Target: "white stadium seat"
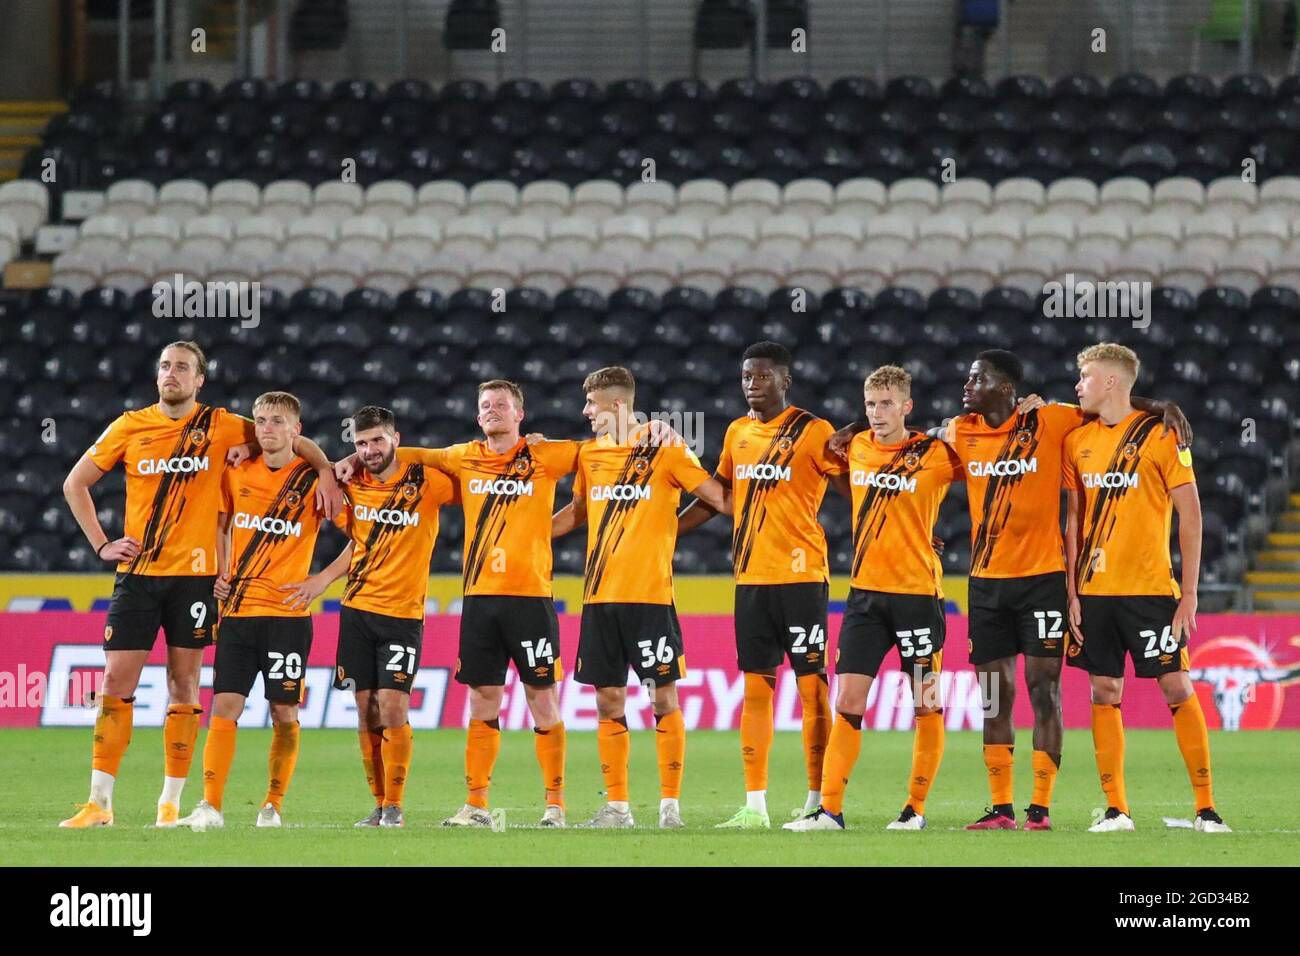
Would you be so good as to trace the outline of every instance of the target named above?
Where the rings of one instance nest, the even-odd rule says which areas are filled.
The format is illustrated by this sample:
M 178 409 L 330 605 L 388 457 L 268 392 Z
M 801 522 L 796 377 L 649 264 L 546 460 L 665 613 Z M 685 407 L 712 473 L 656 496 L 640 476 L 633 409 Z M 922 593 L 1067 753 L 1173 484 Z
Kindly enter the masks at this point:
M 1150 212 L 1152 201 L 1152 188 L 1148 183 L 1135 177 L 1116 177 L 1103 183 L 1099 192 L 1100 212 L 1116 214 L 1123 219 L 1132 219 Z
M 571 189 L 564 183 L 556 180 L 541 180 L 526 184 L 520 192 L 520 214 L 538 218 L 544 221 L 550 221 L 568 215 L 572 199 Z
M 467 214 L 483 218 L 495 222 L 517 213 L 519 202 L 519 189 L 514 183 L 504 180 L 486 180 L 474 184 L 469 190 L 466 210 Z
M 677 203 L 677 195 L 675 187 L 670 183 L 656 181 L 648 183 L 644 182 L 636 182 L 628 185 L 625 191 L 622 212 L 629 215 L 636 215 L 654 221 L 663 216 L 671 214 L 675 211 Z
M 284 252 L 311 259 L 332 252 L 337 236 L 337 224 L 334 219 L 312 215 L 293 220 L 288 223 L 284 247 Z
M 247 180 L 222 180 L 213 186 L 209 196 L 208 214 L 223 217 L 234 222 L 259 213 L 261 201 L 261 194 L 256 184 Z
M 653 222 L 653 245 L 655 249 L 684 259 L 699 252 L 705 240 L 704 222 L 695 216 L 674 215 L 662 216 Z
M 596 220 L 580 216 L 568 216 L 549 222 L 547 250 L 553 253 L 566 256 L 576 261 L 596 250 L 599 239 L 599 230 Z
M 389 228 L 386 221 L 375 215 L 362 215 L 345 218 L 338 223 L 338 238 L 335 245 L 336 252 L 353 256 L 359 259 L 375 260 L 382 255 L 389 242 L 390 237 Z
M 828 181 L 814 178 L 801 178 L 790 182 L 782 189 L 781 204 L 781 212 L 797 215 L 813 221 L 831 214 L 835 203 L 834 189 Z
M 762 218 L 776 214 L 781 204 L 781 194 L 779 186 L 771 180 L 759 179 L 745 179 L 734 184 L 730 190 L 728 202 L 728 213 L 732 215 L 744 215 L 756 218 Z
M 0 215 L 6 216 L 16 223 L 21 240 L 29 240 L 35 235 L 36 229 L 49 221 L 49 196 L 47 188 L 43 183 L 27 180 L 14 180 L 0 185 Z
M 437 180 L 424 183 L 418 190 L 416 198 L 416 214 L 430 217 L 440 222 L 464 215 L 468 204 L 468 192 L 461 183 L 449 180 Z
M 442 231 L 437 221 L 425 216 L 408 216 L 393 221 L 389 248 L 392 252 L 418 259 L 423 259 L 434 255 L 442 243 Z
M 882 213 L 888 202 L 888 194 L 885 185 L 878 180 L 862 177 L 846 179 L 835 187 L 835 213 L 853 216 L 865 220 Z
M 189 219 L 207 213 L 210 201 L 209 189 L 203 182 L 191 179 L 180 179 L 166 182 L 160 188 L 157 195 L 156 215 L 173 219 L 183 223 Z
M 180 220 L 160 215 L 142 217 L 131 223 L 130 245 L 133 251 L 146 255 L 155 257 L 169 253 L 177 247 L 181 235 Z
M 412 214 L 416 207 L 416 190 L 411 184 L 402 180 L 384 180 L 372 184 L 365 191 L 364 211 L 366 215 L 377 217 L 387 222 L 392 222 Z
M 277 180 L 266 185 L 262 191 L 259 210 L 260 215 L 269 216 L 287 222 L 307 215 L 312 202 L 312 193 L 310 187 L 304 182 L 297 180 Z
M 693 215 L 706 220 L 726 214 L 729 203 L 728 188 L 720 181 L 712 179 L 696 179 L 685 182 L 678 188 L 676 212 L 683 215 Z
M 363 188 L 355 182 L 325 181 L 316 186 L 313 196 L 310 214 L 314 216 L 338 221 L 344 218 L 360 214 L 364 204 L 365 197 Z
M 235 221 L 234 237 L 230 244 L 234 250 L 249 256 L 262 257 L 273 255 L 283 247 L 286 234 L 285 222 L 271 217 L 258 215 Z
M 152 183 L 139 179 L 124 179 L 110 184 L 105 194 L 105 203 L 100 211 L 101 215 L 113 216 L 128 220 L 142 217 L 153 212 L 157 202 L 157 191 Z
M 624 192 L 619 184 L 611 180 L 591 180 L 582 183 L 573 189 L 569 214 L 599 220 L 623 214 Z

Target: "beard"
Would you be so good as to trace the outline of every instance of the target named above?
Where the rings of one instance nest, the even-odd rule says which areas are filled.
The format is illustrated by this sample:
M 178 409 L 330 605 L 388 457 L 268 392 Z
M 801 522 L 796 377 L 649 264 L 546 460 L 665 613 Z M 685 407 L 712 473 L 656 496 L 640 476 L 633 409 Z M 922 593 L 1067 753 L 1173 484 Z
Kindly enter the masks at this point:
M 377 465 L 371 465 L 370 462 L 364 459 L 362 461 L 366 469 L 372 474 L 377 475 L 388 469 L 392 463 L 395 457 L 396 449 L 392 448 L 382 459 Z

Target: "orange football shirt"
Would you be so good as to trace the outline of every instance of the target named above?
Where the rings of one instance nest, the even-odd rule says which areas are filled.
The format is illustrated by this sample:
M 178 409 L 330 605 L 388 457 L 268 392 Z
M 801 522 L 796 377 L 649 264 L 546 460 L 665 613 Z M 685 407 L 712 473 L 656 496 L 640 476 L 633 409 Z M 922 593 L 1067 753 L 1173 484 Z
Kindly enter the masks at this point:
M 530 446 L 522 439 L 502 455 L 493 453 L 483 439 L 439 449 L 398 448 L 398 461 L 412 461 L 441 470 L 457 481 L 465 517 L 463 588 L 464 595 L 552 596 L 552 553 L 551 528 L 557 482 L 576 468 L 580 442 L 543 440 Z
M 971 530 L 971 577 L 1016 578 L 1065 570 L 1061 522 L 1062 455 L 1065 437 L 1084 423 L 1083 412 L 1075 405 L 1050 404 L 1024 414 L 1013 414 L 1000 426 L 992 429 L 979 414 L 965 414 L 949 421 L 945 439 L 962 462 L 967 485 Z
M 584 603 L 673 604 L 672 563 L 678 526 L 677 511 L 682 491 L 691 492 L 710 477 L 691 450 L 680 444 L 655 445 L 641 440 L 648 432 L 644 426 L 629 436 L 628 444 L 619 444 L 607 435 L 581 445 L 573 494 L 586 500 L 588 535 Z
M 913 430 L 899 444 L 885 445 L 878 443 L 870 430 L 857 433 L 849 447 L 849 471 L 852 494 L 854 554 L 851 581 L 854 588 L 891 593 L 932 595 L 942 598 L 942 570 L 940 560 L 932 546 L 933 527 L 943 498 L 952 482 L 961 478 L 961 462 L 943 441 Z
M 226 471 L 222 486 L 222 512 L 230 516 L 231 551 L 230 556 L 231 594 L 222 607 L 222 617 L 266 616 L 283 617 L 307 617 L 309 609 L 289 610 L 283 603 L 286 593 L 279 587 L 307 579 L 322 518 L 315 506 L 315 493 L 318 476 L 314 468 L 298 456 L 280 468 L 270 469 L 261 456 Z
M 1155 595 L 1180 597 L 1180 590 L 1173 576 L 1170 546 L 1173 506 L 1170 491 L 1195 480 L 1190 450 L 1179 450 L 1174 433 L 1164 434 L 1161 418 L 1136 410 L 1114 426 L 1095 419 L 1071 434 L 1066 442 L 1065 480 L 1079 495 L 1081 542 L 1075 575 L 1079 595 Z
M 117 571 L 143 575 L 190 576 L 216 575 L 217 520 L 226 453 L 232 446 L 256 440 L 253 423 L 222 408 L 200 404 L 184 419 L 171 420 L 155 405 L 125 413 L 112 422 L 85 455 L 105 473 L 123 461 L 126 474 L 126 512 L 123 532 L 142 543 L 136 559 L 119 563 Z
M 818 518 L 829 475 L 843 474 L 847 467 L 824 449 L 834 429 L 830 423 L 792 405 L 767 423 L 748 415 L 732 422 L 726 433 L 716 473 L 732 486 L 734 501 L 732 557 L 736 583 L 761 585 L 829 581 L 826 537 Z
M 441 505 L 455 500 L 457 490 L 449 477 L 437 469 L 417 464 L 400 464 L 392 479 L 381 483 L 362 467 L 344 491 L 348 506 L 336 516 L 335 522 L 349 534 L 354 544 L 342 605 L 358 609 L 399 618 L 418 619 L 424 618 L 430 563 L 438 533 L 438 510 Z

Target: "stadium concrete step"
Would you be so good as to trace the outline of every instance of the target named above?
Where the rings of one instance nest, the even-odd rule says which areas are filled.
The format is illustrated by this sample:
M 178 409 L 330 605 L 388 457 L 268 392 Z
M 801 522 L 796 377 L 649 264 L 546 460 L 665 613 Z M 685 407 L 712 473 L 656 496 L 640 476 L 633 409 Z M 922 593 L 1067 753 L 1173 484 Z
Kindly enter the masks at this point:
M 1260 570 L 1275 571 L 1300 571 L 1300 549 L 1265 549 L 1257 553 L 1257 563 Z
M 1252 590 L 1253 608 L 1258 611 L 1287 612 L 1300 612 L 1300 591 L 1285 592 Z
M 1245 576 L 1248 584 L 1275 589 L 1283 589 L 1287 590 L 1300 589 L 1300 571 L 1270 570 L 1248 571 Z
M 1278 523 L 1278 527 L 1284 531 L 1288 531 L 1294 529 L 1300 532 L 1300 511 L 1292 510 L 1284 513 L 1280 516 Z
M 1268 545 L 1275 548 L 1300 548 L 1300 533 L 1280 532 L 1272 532 L 1267 535 L 1266 541 Z
M 0 182 L 16 179 L 20 171 L 23 157 L 27 150 L 40 144 L 40 134 L 53 116 L 67 111 L 67 103 L 60 101 L 0 101 Z

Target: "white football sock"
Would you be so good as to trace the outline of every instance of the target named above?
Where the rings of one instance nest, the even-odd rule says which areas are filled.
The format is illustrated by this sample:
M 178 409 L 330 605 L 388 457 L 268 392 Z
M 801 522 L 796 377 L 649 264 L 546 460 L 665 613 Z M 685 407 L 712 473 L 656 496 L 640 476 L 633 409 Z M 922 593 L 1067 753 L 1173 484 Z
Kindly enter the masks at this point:
M 115 777 L 107 772 L 92 769 L 90 792 L 90 800 L 105 810 L 112 810 L 112 799 Z
M 746 791 L 746 807 L 751 810 L 763 813 L 767 813 L 766 797 L 766 790 Z
M 629 812 L 629 801 L 608 801 L 608 805 L 614 809 L 622 813 L 625 813 Z
M 677 798 L 661 798 L 660 807 L 660 812 L 670 808 L 679 812 L 680 812 L 679 801 Z
M 165 776 L 163 789 L 158 804 L 170 803 L 179 807 L 182 792 L 187 778 Z
M 820 791 L 813 790 L 809 790 L 805 806 L 805 810 L 810 811 L 815 809 L 821 805 L 822 795 Z

